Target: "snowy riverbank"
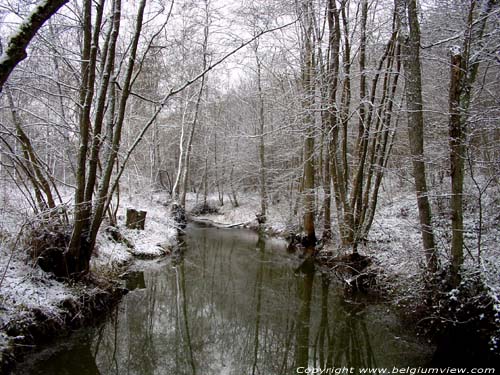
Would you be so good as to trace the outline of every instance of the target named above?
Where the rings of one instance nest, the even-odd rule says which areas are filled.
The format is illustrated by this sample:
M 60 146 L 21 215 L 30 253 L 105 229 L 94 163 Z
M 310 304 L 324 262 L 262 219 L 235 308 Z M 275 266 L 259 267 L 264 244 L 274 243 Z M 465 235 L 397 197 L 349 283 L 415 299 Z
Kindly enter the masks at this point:
M 15 222 L 23 219 L 25 224 L 37 218 L 27 219 L 18 212 L 10 210 L 9 218 L 4 214 L 0 252 L 0 367 L 4 373 L 29 349 L 59 335 L 67 334 L 72 330 L 92 323 L 101 316 L 106 315 L 125 292 L 119 280 L 119 276 L 136 258 L 149 259 L 168 255 L 176 242 L 176 230 L 167 208 L 156 199 L 137 196 L 124 200 L 118 212 L 118 230 L 128 243 L 113 240 L 104 227 L 99 235 L 96 249 L 92 258 L 90 275 L 81 282 L 71 283 L 61 281 L 37 267 L 29 257 L 27 248 L 18 232 Z M 127 207 L 146 210 L 147 214 L 145 230 L 126 229 L 125 224 L 125 212 Z

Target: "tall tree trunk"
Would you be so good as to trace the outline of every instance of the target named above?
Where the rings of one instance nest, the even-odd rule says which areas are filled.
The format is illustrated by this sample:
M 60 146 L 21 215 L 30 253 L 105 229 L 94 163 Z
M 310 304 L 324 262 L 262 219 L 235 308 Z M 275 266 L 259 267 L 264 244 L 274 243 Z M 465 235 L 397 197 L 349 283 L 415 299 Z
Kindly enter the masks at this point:
M 185 152 L 184 161 L 184 166 L 182 174 L 182 188 L 180 200 L 181 207 L 185 207 L 186 203 L 186 196 L 188 188 L 189 174 L 191 154 L 192 150 L 192 145 L 198 120 L 199 114 L 199 110 L 203 93 L 205 82 L 205 76 L 203 76 L 201 80 L 197 100 L 195 106 L 194 118 L 192 122 Z
M 259 143 L 260 181 L 260 197 L 261 209 L 259 221 L 261 223 L 265 223 L 267 212 L 267 193 L 266 180 L 265 157 L 264 129 L 265 123 L 264 96 L 263 96 L 261 70 L 261 62 L 257 53 L 257 46 L 255 50 L 257 70 L 257 81 L 258 89 L 259 109 L 258 117 L 259 129 Z
M 450 69 L 449 110 L 450 115 L 449 120 L 450 164 L 451 190 L 451 200 L 450 204 L 452 228 L 451 255 L 451 282 L 453 286 L 457 286 L 460 282 L 460 268 L 463 263 L 463 247 L 464 243 L 463 230 L 463 192 L 464 170 L 464 162 L 466 155 L 465 142 L 465 137 L 462 120 L 460 104 L 461 91 L 464 75 L 464 66 L 461 51 L 457 50 L 452 51 Z
M 186 115 L 188 110 L 189 105 L 189 101 L 187 95 L 186 96 L 184 106 L 182 113 L 181 122 L 181 131 L 179 143 L 179 153 L 177 170 L 176 177 L 172 189 L 172 197 L 171 197 L 174 201 L 178 199 L 180 194 L 180 187 L 184 170 L 184 166 L 185 152 L 187 152 L 184 147 Z M 189 138 L 188 145 L 191 140 L 191 138 Z
M 306 136 L 304 147 L 304 214 L 304 228 L 307 239 L 307 244 L 313 246 L 316 241 L 314 218 L 315 216 L 315 194 L 314 190 L 315 186 L 314 176 L 315 172 L 314 159 L 314 133 L 310 130 Z
M 420 54 L 420 31 L 416 4 L 416 0 L 395 0 L 395 9 L 399 24 L 399 40 L 401 45 L 402 61 L 405 72 L 406 84 L 406 99 L 409 143 L 413 166 L 416 193 L 423 247 L 427 263 L 428 272 L 435 273 L 438 268 L 438 263 L 433 230 L 431 209 L 429 201 L 425 170 L 424 153 L 424 124 L 423 111 Z
M 209 152 L 208 148 L 208 144 L 207 143 L 207 148 L 205 156 L 204 167 L 204 172 L 202 181 L 203 189 L 203 205 L 207 207 L 208 199 L 208 175 L 209 171 L 208 162 L 208 156 Z
M 332 163 L 332 170 L 333 184 L 335 191 L 335 198 L 337 209 L 337 216 L 343 246 L 348 246 L 350 243 L 351 233 L 351 229 L 353 221 L 353 214 L 348 199 L 350 172 L 348 157 L 348 133 L 349 117 L 352 94 L 351 93 L 351 78 L 350 74 L 351 70 L 351 47 L 349 29 L 349 20 L 346 8 L 350 7 L 348 1 L 344 1 L 341 6 L 340 10 L 344 34 L 343 43 L 342 60 L 344 75 L 342 89 L 341 106 L 339 111 L 342 135 L 341 155 L 338 164 Z M 332 161 L 336 160 L 332 158 Z
M 361 21 L 360 32 L 361 34 L 359 59 L 360 81 L 359 92 L 360 98 L 359 111 L 358 134 L 356 143 L 357 147 L 357 169 L 352 186 L 352 190 L 350 202 L 353 217 L 349 221 L 347 243 L 353 247 L 355 253 L 357 250 L 359 219 L 361 215 L 362 207 L 363 184 L 367 147 L 370 123 L 367 120 L 367 106 L 366 69 L 366 29 L 368 14 L 368 0 L 362 0 L 361 5 Z
M 190 162 L 192 147 L 195 131 L 197 125 L 202 97 L 205 87 L 206 79 L 206 75 L 203 75 L 201 79 L 197 100 L 195 106 L 194 116 L 188 141 L 185 152 L 185 163 L 182 178 L 182 191 L 180 203 L 184 208 L 186 204 L 186 195 L 188 189 Z M 203 64 L 202 65 L 202 71 L 205 71 L 208 65 L 208 47 L 209 29 L 210 21 L 209 2 L 206 0 L 204 1 L 205 9 L 205 22 L 203 34 L 202 57 Z
M 450 204 L 452 229 L 451 252 L 451 269 L 450 279 L 452 286 L 457 286 L 460 282 L 460 269 L 464 260 L 463 249 L 464 245 L 463 226 L 463 195 L 464 173 L 464 161 L 467 157 L 466 138 L 466 126 L 468 114 L 471 103 L 473 86 L 477 76 L 481 54 L 473 47 L 481 44 L 487 24 L 487 20 L 495 4 L 499 4 L 497 0 L 484 0 L 476 20 L 474 16 L 476 5 L 482 2 L 470 0 L 467 25 L 464 35 L 463 47 L 453 47 L 451 51 L 449 100 L 450 174 L 451 180 L 451 200 Z
M 85 189 L 85 201 L 91 201 L 93 196 L 97 178 L 97 173 L 99 161 L 99 155 L 102 139 L 102 126 L 104 121 L 106 100 L 110 81 L 114 70 L 116 45 L 119 33 L 121 12 L 119 7 L 113 3 L 113 21 L 108 33 L 109 37 L 105 38 L 109 41 L 104 52 L 106 59 L 102 73 L 102 79 L 97 98 L 97 105 L 95 110 L 94 125 L 89 164 L 88 171 L 88 176 Z M 98 18 L 96 22 L 100 23 L 104 6 L 104 0 L 101 0 L 98 6 Z M 99 39 L 94 36 L 94 44 L 97 45 Z
M 132 80 L 139 41 L 143 24 L 143 19 L 146 0 L 141 0 L 138 7 L 134 32 L 125 72 L 124 82 L 123 83 L 121 96 L 118 102 L 118 111 L 116 115 L 116 122 L 114 125 L 114 132 L 110 151 L 104 168 L 94 212 L 92 218 L 91 228 L 89 236 L 89 242 L 91 251 L 95 245 L 97 234 L 103 220 L 106 207 L 109 205 L 113 191 L 110 187 L 111 176 L 117 159 L 121 144 L 122 132 L 127 104 L 132 88 Z M 121 0 L 115 0 L 117 8 L 121 10 Z
M 334 182 L 334 188 L 338 187 L 340 178 L 339 175 L 338 160 L 337 156 L 339 127 L 338 120 L 337 92 L 338 86 L 339 61 L 340 39 L 341 35 L 340 28 L 339 13 L 336 7 L 335 0 L 329 0 L 327 7 L 327 17 L 329 29 L 329 46 L 328 67 L 326 75 L 327 79 L 326 100 L 325 107 L 326 113 L 323 119 L 328 136 L 326 159 L 324 166 L 324 189 L 325 193 L 324 214 L 324 224 L 323 239 L 328 240 L 332 238 L 331 219 L 331 191 L 332 179 Z M 339 205 L 340 200 L 336 198 L 337 206 Z M 332 177 L 332 171 L 334 172 Z
M 316 242 L 315 227 L 314 221 L 315 217 L 315 174 L 314 151 L 315 136 L 314 127 L 314 119 L 311 113 L 314 103 L 314 71 L 315 67 L 314 56 L 313 40 L 312 36 L 313 32 L 313 12 L 311 0 L 306 0 L 303 5 L 303 13 L 304 21 L 303 25 L 304 49 L 304 58 L 302 70 L 303 102 L 305 135 L 304 146 L 304 215 L 303 220 L 308 250 L 310 252 Z
M 95 66 L 95 60 L 97 49 L 97 45 L 92 51 L 92 1 L 85 0 L 83 4 L 83 16 L 82 21 L 83 37 L 81 71 L 81 78 L 79 98 L 80 111 L 79 116 L 79 146 L 77 160 L 76 188 L 74 202 L 74 220 L 73 229 L 68 249 L 68 254 L 71 259 L 71 265 L 68 265 L 68 272 L 70 273 L 83 271 L 86 267 L 80 263 L 80 260 L 88 256 L 81 254 L 81 247 L 86 246 L 88 233 L 88 225 L 90 218 L 90 202 L 85 202 L 85 193 L 87 157 L 90 129 L 90 119 L 91 105 L 94 87 L 94 81 L 90 78 L 95 74 L 90 72 Z M 84 250 L 90 257 L 90 249 Z

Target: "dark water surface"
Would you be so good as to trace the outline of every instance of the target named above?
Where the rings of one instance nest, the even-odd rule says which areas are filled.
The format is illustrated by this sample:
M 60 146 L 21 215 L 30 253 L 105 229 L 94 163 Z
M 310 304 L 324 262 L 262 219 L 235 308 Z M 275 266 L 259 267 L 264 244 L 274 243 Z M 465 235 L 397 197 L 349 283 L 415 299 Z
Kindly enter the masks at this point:
M 295 255 L 287 254 L 283 243 L 273 240 L 264 241 L 251 231 L 234 229 L 226 230 L 189 225 L 182 254 L 144 272 L 133 273 L 126 284 L 132 290 L 122 301 L 111 318 L 99 327 L 81 331 L 37 355 L 36 360 L 20 365 L 17 374 L 141 374 L 239 374 L 295 374 L 300 367 L 346 368 L 343 373 L 357 373 L 360 368 L 419 367 L 428 364 L 433 351 L 415 337 L 413 332 L 402 325 L 385 304 L 345 300 L 342 290 L 306 265 L 296 272 L 299 261 Z

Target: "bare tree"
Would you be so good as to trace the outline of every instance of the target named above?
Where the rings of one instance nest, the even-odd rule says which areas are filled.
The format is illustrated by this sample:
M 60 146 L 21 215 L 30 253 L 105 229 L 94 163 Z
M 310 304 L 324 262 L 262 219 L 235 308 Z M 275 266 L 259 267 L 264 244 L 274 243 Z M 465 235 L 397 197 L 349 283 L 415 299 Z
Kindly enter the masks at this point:
M 420 29 L 417 11 L 416 0 L 395 0 L 395 10 L 399 25 L 399 39 L 406 83 L 406 101 L 408 124 L 408 133 L 413 166 L 415 185 L 423 245 L 425 255 L 429 272 L 435 273 L 439 267 L 433 230 L 431 209 L 429 201 L 424 158 L 424 127 L 420 54 Z
M 307 241 L 308 247 L 313 247 L 316 241 L 315 224 L 315 154 L 314 156 L 315 133 L 314 118 L 311 112 L 314 104 L 315 90 L 314 80 L 315 68 L 313 26 L 313 21 L 314 13 L 312 1 L 308 0 L 303 0 L 301 6 L 302 20 L 301 24 L 302 28 L 303 57 L 302 68 L 302 75 L 301 79 L 303 94 L 303 121 L 305 130 L 304 147 L 304 228 Z
M 451 182 L 451 213 L 452 229 L 451 252 L 451 281 L 453 286 L 457 286 L 461 282 L 460 269 L 464 261 L 463 249 L 464 245 L 463 206 L 464 172 L 464 163 L 467 157 L 466 126 L 472 98 L 472 91 L 479 69 L 481 52 L 477 50 L 482 41 L 488 19 L 496 1 L 492 0 L 486 0 L 480 10 L 476 12 L 477 1 L 470 1 L 466 27 L 462 47 L 455 46 L 451 49 L 449 103 L 450 170 Z

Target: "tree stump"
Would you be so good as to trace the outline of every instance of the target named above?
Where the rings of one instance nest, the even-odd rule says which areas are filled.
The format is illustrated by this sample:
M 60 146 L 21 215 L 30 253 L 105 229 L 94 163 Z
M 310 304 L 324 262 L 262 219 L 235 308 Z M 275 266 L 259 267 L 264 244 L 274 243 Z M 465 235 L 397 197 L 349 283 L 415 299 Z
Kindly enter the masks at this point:
M 145 221 L 147 212 L 129 208 L 127 209 L 126 218 L 126 227 L 130 229 L 135 229 L 144 230 L 145 225 Z

